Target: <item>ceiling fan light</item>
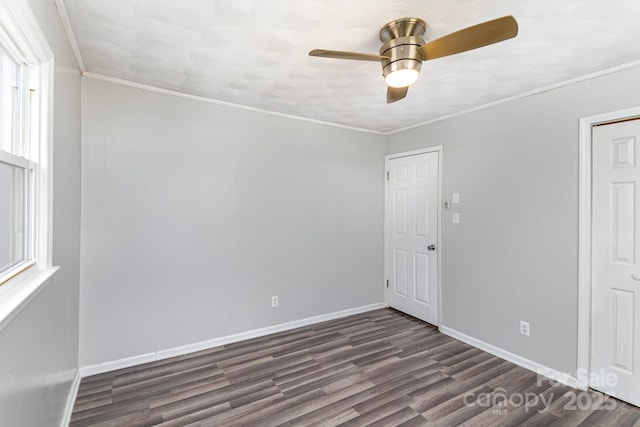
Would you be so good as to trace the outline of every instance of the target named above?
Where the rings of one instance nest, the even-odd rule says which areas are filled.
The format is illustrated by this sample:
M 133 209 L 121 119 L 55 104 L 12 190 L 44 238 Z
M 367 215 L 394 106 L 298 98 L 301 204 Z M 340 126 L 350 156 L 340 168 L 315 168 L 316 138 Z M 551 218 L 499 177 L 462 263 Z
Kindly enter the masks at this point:
M 407 87 L 416 82 L 419 77 L 419 71 L 415 69 L 399 69 L 393 71 L 385 76 L 385 80 L 388 86 L 392 87 L 397 88 Z

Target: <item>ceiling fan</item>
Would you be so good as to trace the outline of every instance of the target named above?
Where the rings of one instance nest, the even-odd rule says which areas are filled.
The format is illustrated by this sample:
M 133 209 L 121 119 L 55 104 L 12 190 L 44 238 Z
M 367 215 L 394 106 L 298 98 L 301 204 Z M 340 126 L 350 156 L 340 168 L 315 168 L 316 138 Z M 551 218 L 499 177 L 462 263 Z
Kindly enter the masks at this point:
M 515 37 L 518 32 L 518 25 L 513 16 L 506 16 L 465 28 L 428 42 L 422 39 L 427 27 L 426 22 L 421 19 L 411 17 L 394 20 L 384 25 L 379 32 L 379 37 L 383 44 L 379 51 L 379 55 L 355 52 L 315 49 L 309 52 L 310 56 L 341 59 L 373 61 L 380 61 L 382 65 L 383 75 L 388 86 L 387 95 L 387 103 L 391 103 L 402 99 L 407 95 L 408 87 L 418 79 L 422 62 L 471 50 L 506 40 Z

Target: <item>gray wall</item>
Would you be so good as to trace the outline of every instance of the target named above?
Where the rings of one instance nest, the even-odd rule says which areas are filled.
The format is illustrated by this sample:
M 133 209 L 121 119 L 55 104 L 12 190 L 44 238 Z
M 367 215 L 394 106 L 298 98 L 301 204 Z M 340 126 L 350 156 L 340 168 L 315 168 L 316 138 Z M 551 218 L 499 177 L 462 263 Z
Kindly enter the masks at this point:
M 444 211 L 442 271 L 443 325 L 549 367 L 568 373 L 576 370 L 578 263 L 578 121 L 581 117 L 640 105 L 640 69 L 636 68 L 608 75 L 392 135 L 388 139 L 387 153 L 394 153 L 435 145 L 444 145 L 443 170 L 444 200 L 450 200 L 452 192 L 460 192 L 461 204 L 450 211 Z M 528 338 L 519 334 L 519 320 L 531 322 L 531 334 Z M 451 224 L 451 211 L 461 212 L 461 224 Z
M 62 267 L 42 292 L 23 309 L 0 333 L 0 424 L 8 426 L 43 426 L 58 425 L 62 418 L 71 383 L 78 367 L 78 298 L 80 226 L 80 76 L 53 0 L 29 0 L 30 5 L 55 55 L 54 108 L 54 184 L 53 263 Z
M 81 367 L 190 344 L 232 334 L 383 301 L 383 173 L 385 137 L 215 105 L 84 78 L 83 83 L 82 202 L 82 247 L 80 331 Z M 279 295 L 280 307 L 271 309 L 271 295 Z

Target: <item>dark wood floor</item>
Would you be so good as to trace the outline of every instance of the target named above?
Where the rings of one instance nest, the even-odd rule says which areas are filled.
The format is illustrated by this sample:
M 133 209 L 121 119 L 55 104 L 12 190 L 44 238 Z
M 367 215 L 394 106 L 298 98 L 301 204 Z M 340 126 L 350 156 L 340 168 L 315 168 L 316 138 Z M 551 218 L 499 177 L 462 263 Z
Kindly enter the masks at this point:
M 582 393 L 537 377 L 534 373 L 441 334 L 434 327 L 390 309 L 383 309 L 161 361 L 85 378 L 81 383 L 70 426 L 181 426 L 185 425 L 202 426 L 348 425 L 353 426 L 547 426 L 640 426 L 640 408 L 593 393 Z

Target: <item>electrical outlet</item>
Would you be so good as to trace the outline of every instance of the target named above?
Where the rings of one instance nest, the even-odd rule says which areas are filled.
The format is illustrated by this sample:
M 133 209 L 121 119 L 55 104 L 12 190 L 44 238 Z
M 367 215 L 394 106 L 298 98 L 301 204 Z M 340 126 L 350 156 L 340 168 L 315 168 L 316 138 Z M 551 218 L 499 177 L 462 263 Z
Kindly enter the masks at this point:
M 526 336 L 530 336 L 530 325 L 529 323 L 524 321 L 520 321 L 520 332 L 521 334 Z
M 279 302 L 278 301 L 278 296 L 272 296 L 272 307 L 277 307 Z

